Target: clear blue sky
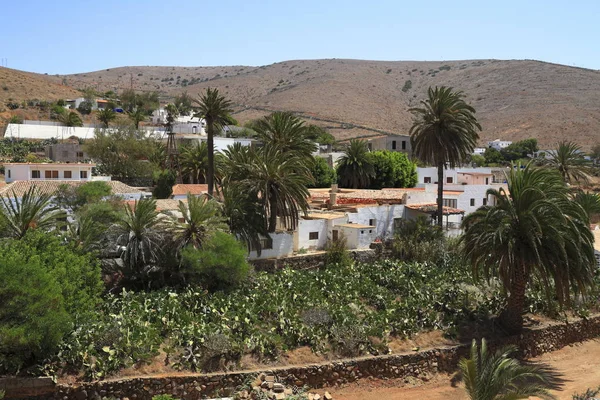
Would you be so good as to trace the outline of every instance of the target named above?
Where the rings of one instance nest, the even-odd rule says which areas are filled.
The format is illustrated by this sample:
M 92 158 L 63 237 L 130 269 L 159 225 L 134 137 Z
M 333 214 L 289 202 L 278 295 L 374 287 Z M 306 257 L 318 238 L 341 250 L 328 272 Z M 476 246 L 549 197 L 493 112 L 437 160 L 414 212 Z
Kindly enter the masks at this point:
M 8 67 L 49 74 L 83 72 L 128 65 L 167 65 L 190 66 L 231 65 L 263 65 L 292 59 L 347 58 L 382 60 L 442 60 L 492 58 L 501 59 L 534 59 L 600 70 L 600 0 L 506 0 L 502 1 L 480 0 L 429 1 L 285 0 L 188 0 L 184 1 L 152 0 L 74 0 L 70 1 L 30 0 L 1 0 L 3 41 L 0 47 L 0 58 L 8 60 Z

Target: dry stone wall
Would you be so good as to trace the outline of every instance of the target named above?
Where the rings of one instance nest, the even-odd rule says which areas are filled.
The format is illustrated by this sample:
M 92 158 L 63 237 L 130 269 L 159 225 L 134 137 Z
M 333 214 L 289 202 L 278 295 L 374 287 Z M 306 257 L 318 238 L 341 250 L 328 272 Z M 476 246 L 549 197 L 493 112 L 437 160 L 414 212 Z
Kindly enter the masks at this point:
M 437 372 L 454 372 L 460 358 L 468 353 L 469 344 L 459 346 L 439 348 L 407 354 L 398 354 L 379 356 L 370 356 L 311 365 L 283 367 L 259 372 L 276 376 L 276 381 L 288 386 L 309 386 L 313 388 L 343 384 L 367 377 L 390 378 L 410 378 L 424 379 Z M 106 398 L 150 400 L 155 394 L 171 394 L 177 398 L 188 400 L 219 396 L 231 394 L 234 390 L 256 378 L 258 371 L 241 371 L 239 372 L 190 375 L 183 376 L 134 378 L 111 381 L 103 381 L 78 385 L 56 385 L 53 393 L 43 394 L 35 398 L 48 400 L 89 399 L 99 400 Z M 521 356 L 528 358 L 559 349 L 567 345 L 595 338 L 600 336 L 600 315 L 590 319 L 567 324 L 559 324 L 539 329 L 529 330 L 520 335 L 506 338 L 490 344 L 493 348 L 508 344 L 515 344 L 520 348 Z M 16 391 L 6 394 L 17 395 Z

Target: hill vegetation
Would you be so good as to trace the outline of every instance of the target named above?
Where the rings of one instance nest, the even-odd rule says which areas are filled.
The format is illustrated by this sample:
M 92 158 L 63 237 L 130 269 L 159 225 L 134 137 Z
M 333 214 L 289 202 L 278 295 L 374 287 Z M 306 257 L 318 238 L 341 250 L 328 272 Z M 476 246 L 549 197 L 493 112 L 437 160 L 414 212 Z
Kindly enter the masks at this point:
M 535 61 L 472 60 L 439 62 L 400 61 L 396 62 L 331 59 L 318 60 L 294 60 L 258 67 L 238 66 L 220 67 L 123 67 L 79 74 L 41 77 L 77 88 L 92 86 L 102 91 L 111 90 L 119 92 L 132 86 L 137 90 L 159 92 L 165 102 L 184 91 L 195 97 L 209 87 L 216 87 L 235 104 L 235 118 L 242 123 L 277 110 L 293 111 L 317 124 L 326 127 L 339 139 L 393 133 L 407 133 L 413 120 L 407 109 L 418 104 L 429 86 L 444 85 L 464 90 L 467 101 L 477 109 L 477 117 L 482 126 L 481 143 L 498 138 L 515 141 L 530 138 L 537 139 L 542 149 L 551 148 L 566 136 L 574 140 L 587 150 L 599 141 L 600 135 L 597 125 L 600 115 L 600 72 Z

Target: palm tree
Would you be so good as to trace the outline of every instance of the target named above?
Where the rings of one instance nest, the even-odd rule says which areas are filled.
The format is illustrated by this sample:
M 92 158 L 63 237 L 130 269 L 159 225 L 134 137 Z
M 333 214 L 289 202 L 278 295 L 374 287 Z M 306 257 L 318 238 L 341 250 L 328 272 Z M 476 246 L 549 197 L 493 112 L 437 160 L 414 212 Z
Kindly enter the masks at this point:
M 588 226 L 588 217 L 585 210 L 570 197 L 569 190 L 556 171 L 548 169 L 535 169 L 531 163 L 522 169 L 520 164 L 513 167 L 507 177 L 507 189 L 489 189 L 486 195 L 495 197 L 496 205 L 483 206 L 463 219 L 463 238 L 465 255 L 470 261 L 476 276 L 480 270 L 487 277 L 494 275 L 498 276 L 509 294 L 507 304 L 500 315 L 500 322 L 510 334 L 522 330 L 526 287 L 533 276 L 537 276 L 548 290 L 553 286 L 558 300 L 561 304 L 570 302 L 570 290 L 576 293 L 585 293 L 586 287 L 591 284 L 595 265 L 593 236 Z
M 415 120 L 410 130 L 412 150 L 415 156 L 425 163 L 437 166 L 438 170 L 438 195 L 437 202 L 438 209 L 436 214 L 438 225 L 442 227 L 443 213 L 443 176 L 445 167 L 453 168 L 465 160 L 473 151 L 479 137 L 477 130 L 482 130 L 475 117 L 475 109 L 465 102 L 463 92 L 455 91 L 451 88 L 442 86 L 428 89 L 428 99 L 421 102 L 421 107 L 408 109 L 415 116 Z
M 573 142 L 567 141 L 563 141 L 558 144 L 557 149 L 549 151 L 549 158 L 546 162 L 546 165 L 559 171 L 563 179 L 567 183 L 573 183 L 573 181 L 586 183 L 589 182 L 589 174 L 591 165 L 590 161 L 586 160 L 580 146 Z
M 374 166 L 370 156 L 368 147 L 366 142 L 362 140 L 352 139 L 345 151 L 344 155 L 338 160 L 337 173 L 340 183 L 343 187 L 358 188 L 364 188 L 368 186 L 371 178 L 374 177 Z
M 111 108 L 107 107 L 97 112 L 97 116 L 99 121 L 103 122 L 103 128 L 107 128 L 109 127 L 109 123 L 115 120 L 117 116 L 115 111 Z
M 239 183 L 234 182 L 222 187 L 222 202 L 223 213 L 227 219 L 227 223 L 232 234 L 242 241 L 246 243 L 249 251 L 255 249 L 260 257 L 262 246 L 262 239 L 267 239 L 270 237 L 267 229 L 267 222 L 261 205 L 257 196 L 244 190 Z
M 176 247 L 178 251 L 189 245 L 197 249 L 202 248 L 203 244 L 211 237 L 214 232 L 219 231 L 228 232 L 228 227 L 226 223 L 226 218 L 222 216 L 220 206 L 214 199 L 210 199 L 203 196 L 199 197 L 188 194 L 186 203 L 180 201 L 178 207 L 179 212 L 182 214 L 183 222 L 176 221 L 172 231 Z
M 140 123 L 145 121 L 147 116 L 144 110 L 140 107 L 136 107 L 132 112 L 128 112 L 127 114 L 129 118 L 133 123 L 135 127 L 135 129 L 139 129 L 139 125 Z
M 83 126 L 83 122 L 81 118 L 78 113 L 74 111 L 70 111 L 70 112 L 61 113 L 58 117 L 58 121 L 62 123 L 64 125 L 68 127 L 79 127 Z
M 133 280 L 144 279 L 155 267 L 160 257 L 165 240 L 165 224 L 156 209 L 156 201 L 152 199 L 142 199 L 134 203 L 133 208 L 130 204 L 125 206 L 122 218 L 114 225 L 113 230 L 117 244 L 121 246 L 121 259 L 123 260 L 126 278 Z
M 510 357 L 519 349 L 515 346 L 506 346 L 491 355 L 485 339 L 481 339 L 481 348 L 478 348 L 476 341 L 472 341 L 469 359 L 464 358 L 459 361 L 460 376 L 464 382 L 467 393 L 471 400 L 501 400 L 528 399 L 531 395 L 543 399 L 556 399 L 548 390 L 560 387 L 559 380 L 552 370 L 538 366 L 521 364 L 517 359 Z
M 181 170 L 183 175 L 189 177 L 190 183 L 196 184 L 199 183 L 205 183 L 208 160 L 208 147 L 205 141 L 198 143 L 194 146 L 183 147 L 180 152 L 180 162 Z
M 586 192 L 578 191 L 573 198 L 585 211 L 588 217 L 589 223 L 596 219 L 600 214 L 600 195 L 595 193 Z
M 312 161 L 312 153 L 316 151 L 317 147 L 315 142 L 308 137 L 308 131 L 303 121 L 289 112 L 275 112 L 258 121 L 255 128 L 258 137 L 264 144 L 264 146 L 272 146 L 284 153 L 293 153 L 298 156 L 302 157 Z
M 213 196 L 214 184 L 214 138 L 215 130 L 225 125 L 229 114 L 233 111 L 231 108 L 231 102 L 224 97 L 220 95 L 218 89 L 214 89 L 208 88 L 206 92 L 194 101 L 198 106 L 198 113 L 194 114 L 195 117 L 204 118 L 206 122 L 207 132 L 208 160 L 207 176 L 208 192 L 208 196 Z
M 275 232 L 277 224 L 277 218 L 280 217 L 282 225 L 295 230 L 300 212 L 305 212 L 308 208 L 308 201 L 309 193 L 306 185 L 312 181 L 310 170 L 303 158 L 283 153 L 273 147 L 267 146 L 260 150 L 246 149 L 238 146 L 229 148 L 225 153 L 223 187 L 227 187 L 232 182 L 238 182 L 238 189 L 250 194 L 260 201 L 267 223 L 267 232 Z
M 23 238 L 29 229 L 38 229 L 46 231 L 59 228 L 61 224 L 60 220 L 66 217 L 66 214 L 56 205 L 52 201 L 52 195 L 47 193 L 41 193 L 35 186 L 31 186 L 23 195 L 19 200 L 14 190 L 11 196 L 0 196 L 0 201 L 2 204 L 2 211 L 0 214 L 4 231 L 4 235 L 19 239 Z

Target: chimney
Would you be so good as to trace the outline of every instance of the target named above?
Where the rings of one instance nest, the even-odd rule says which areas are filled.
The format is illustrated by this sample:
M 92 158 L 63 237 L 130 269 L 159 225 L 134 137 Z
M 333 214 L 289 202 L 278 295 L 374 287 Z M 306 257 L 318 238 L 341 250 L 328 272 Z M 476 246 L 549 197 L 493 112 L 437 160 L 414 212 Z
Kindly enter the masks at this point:
M 335 183 L 331 185 L 331 188 L 330 193 L 337 193 L 338 191 L 338 184 L 335 184 Z
M 330 208 L 332 208 L 337 205 L 337 193 L 333 192 L 331 193 L 330 194 L 330 205 L 329 203 Z

